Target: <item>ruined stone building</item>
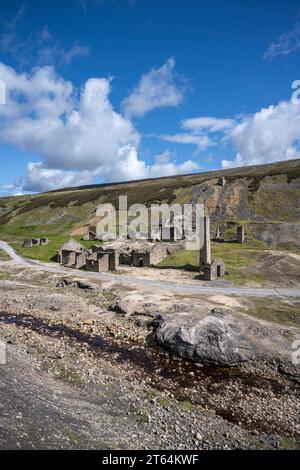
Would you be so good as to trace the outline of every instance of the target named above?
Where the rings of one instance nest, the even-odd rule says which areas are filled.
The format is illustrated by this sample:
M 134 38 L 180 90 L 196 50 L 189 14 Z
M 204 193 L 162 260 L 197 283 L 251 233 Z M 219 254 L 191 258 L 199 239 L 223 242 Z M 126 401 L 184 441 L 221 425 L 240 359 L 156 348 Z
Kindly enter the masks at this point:
M 170 243 L 155 243 L 153 244 L 149 244 L 137 249 L 133 249 L 132 254 L 132 265 L 136 267 L 149 267 L 154 266 L 160 263 L 165 258 L 179 249 L 179 245 L 175 245 Z
M 105 249 L 100 246 L 94 245 L 90 250 L 86 250 L 83 246 L 74 240 L 70 240 L 62 245 L 57 254 L 57 260 L 64 266 L 78 269 L 85 268 L 89 271 L 98 272 L 111 270 L 115 270 L 116 264 L 116 255 L 115 250 L 109 249 Z
M 219 177 L 218 184 L 219 186 L 224 187 L 226 183 L 226 179 L 225 177 L 221 177 L 220 179 Z
M 35 245 L 43 245 L 48 244 L 48 238 L 44 237 L 40 238 L 25 239 L 23 243 L 23 247 L 28 248 L 30 248 Z
M 147 240 L 116 240 L 116 241 L 109 243 L 104 246 L 93 246 L 90 251 L 93 252 L 97 251 L 99 253 L 111 252 L 114 253 L 115 259 L 115 266 L 122 265 L 141 267 L 151 266 L 155 265 L 174 252 L 181 248 L 180 243 L 151 242 Z
M 138 267 L 149 267 L 151 266 L 150 251 L 136 251 L 132 253 L 132 262 L 133 266 Z
M 90 230 L 82 237 L 82 240 L 96 240 L 97 238 L 96 233 L 94 231 Z
M 131 266 L 133 264 L 132 253 L 132 249 L 129 248 L 131 247 L 127 247 L 126 250 L 118 252 L 116 253 L 118 253 L 116 258 L 117 264 L 118 266 L 118 264 Z
M 98 250 L 100 251 L 95 251 L 90 254 L 86 256 L 86 270 L 96 272 L 109 271 L 114 271 L 116 268 L 115 257 L 115 253 L 112 251 L 104 251 Z
M 78 269 L 83 268 L 86 264 L 86 256 L 87 254 L 84 247 L 74 240 L 70 240 L 63 244 L 60 248 L 57 254 L 57 260 L 63 265 L 67 267 L 72 267 Z
M 219 277 L 225 276 L 225 266 L 224 262 L 220 260 L 216 260 L 212 261 L 211 254 L 210 229 L 210 221 L 209 217 L 204 217 L 202 221 L 201 234 L 201 238 L 199 268 L 200 272 L 202 272 L 204 280 L 212 281 Z
M 57 259 L 62 265 L 79 269 L 84 267 L 89 271 L 97 272 L 106 271 L 114 271 L 118 265 L 126 265 L 138 267 L 148 267 L 156 265 L 168 256 L 181 248 L 179 243 L 158 242 L 154 243 L 146 240 L 119 240 L 101 245 L 93 245 L 88 251 L 80 244 L 74 240 L 70 240 L 62 245 L 57 254 Z
M 26 248 L 31 248 L 33 246 L 32 239 L 25 239 L 23 243 L 23 247 Z
M 237 229 L 237 242 L 241 244 L 243 244 L 245 241 L 245 231 L 243 226 L 238 226 Z

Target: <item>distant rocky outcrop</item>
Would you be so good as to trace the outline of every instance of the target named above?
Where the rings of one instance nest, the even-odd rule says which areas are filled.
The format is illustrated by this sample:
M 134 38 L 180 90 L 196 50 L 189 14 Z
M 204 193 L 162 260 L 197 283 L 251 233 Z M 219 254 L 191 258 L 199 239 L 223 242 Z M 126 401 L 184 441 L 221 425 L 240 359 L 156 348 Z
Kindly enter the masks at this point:
M 28 197 L 19 204 L 17 199 L 12 198 L 0 200 L 0 204 L 7 212 L 0 214 L 0 225 L 10 224 L 15 228 L 33 225 L 38 226 L 52 225 L 51 233 L 56 233 L 53 225 L 57 225 L 57 233 L 67 233 L 71 235 L 85 235 L 87 227 L 94 229 L 99 220 L 96 215 L 96 209 L 100 203 L 111 203 L 118 209 L 118 196 L 126 194 L 129 206 L 135 203 L 150 205 L 166 203 L 173 204 L 200 203 L 204 204 L 211 221 L 211 234 L 213 239 L 218 228 L 224 241 L 236 240 L 236 226 L 245 225 L 247 240 L 258 239 L 275 248 L 286 244 L 299 248 L 300 216 L 300 159 L 296 160 L 278 162 L 270 164 L 220 170 L 194 174 L 116 184 L 96 185 L 88 187 L 71 188 Z M 93 238 L 94 234 L 89 234 L 88 238 Z

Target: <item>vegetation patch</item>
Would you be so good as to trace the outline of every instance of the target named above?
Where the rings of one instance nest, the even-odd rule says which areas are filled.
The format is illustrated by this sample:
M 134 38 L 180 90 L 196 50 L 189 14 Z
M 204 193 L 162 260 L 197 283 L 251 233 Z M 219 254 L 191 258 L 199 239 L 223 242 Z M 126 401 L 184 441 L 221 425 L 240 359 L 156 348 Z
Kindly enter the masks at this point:
M 8 243 L 15 248 L 18 253 L 27 258 L 47 262 L 56 261 L 57 252 L 61 245 L 71 238 L 75 239 L 87 249 L 96 244 L 101 244 L 101 241 L 81 240 L 81 236 L 71 236 L 69 233 L 70 229 L 62 232 L 56 232 L 56 226 L 47 225 L 43 226 L 32 225 L 28 226 L 18 226 L 13 224 L 9 224 L 4 226 L 0 226 L 0 238 Z M 30 248 L 24 248 L 23 245 L 24 239 L 29 238 L 39 238 L 42 237 L 47 237 L 50 243 L 43 245 L 35 245 Z
M 247 314 L 267 321 L 276 323 L 285 326 L 300 326 L 300 300 L 284 300 L 260 298 L 252 298 L 251 301 L 252 306 L 248 311 L 247 309 Z
M 70 368 L 67 368 L 63 366 L 60 366 L 59 370 L 56 373 L 57 378 L 61 380 L 73 383 L 80 384 L 84 384 L 84 380 L 76 373 L 76 371 Z
M 257 262 L 262 260 L 265 255 L 264 250 L 258 250 L 254 248 L 251 241 L 249 244 L 225 243 L 216 243 L 212 242 L 212 259 L 221 259 L 225 262 L 227 273 L 225 279 L 226 279 L 238 284 L 244 284 L 250 281 L 263 282 L 263 277 L 258 273 L 251 272 L 251 267 L 255 266 Z M 195 270 L 199 270 L 199 250 L 192 251 L 182 250 L 163 260 L 157 267 L 160 268 L 171 268 L 184 269 L 186 265 L 191 265 Z
M 10 258 L 9 256 L 5 251 L 0 249 L 0 260 L 9 260 Z
M 180 409 L 185 412 L 191 412 L 193 409 L 193 405 L 190 401 L 187 400 L 179 402 Z
M 133 413 L 136 416 L 138 423 L 143 424 L 149 424 L 151 421 L 151 417 L 148 411 L 143 408 L 138 407 L 132 404 L 131 404 L 129 408 L 129 412 Z

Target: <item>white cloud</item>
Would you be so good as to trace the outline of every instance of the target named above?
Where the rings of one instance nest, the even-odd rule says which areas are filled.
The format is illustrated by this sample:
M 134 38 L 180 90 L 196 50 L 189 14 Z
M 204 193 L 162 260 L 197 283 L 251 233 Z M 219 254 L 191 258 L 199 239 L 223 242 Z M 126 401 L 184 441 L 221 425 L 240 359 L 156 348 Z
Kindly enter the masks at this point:
M 27 174 L 25 178 L 16 178 L 14 184 L 0 186 L 0 192 L 7 194 L 15 194 L 41 192 L 68 187 L 87 185 L 93 183 L 96 176 L 103 176 L 101 171 L 97 169 L 93 171 L 89 170 L 77 171 L 69 171 L 47 167 L 41 162 L 34 163 L 30 162 L 27 166 Z M 178 164 L 171 160 L 172 153 L 167 151 L 162 154 L 155 157 L 155 163 L 152 165 L 148 165 L 143 161 L 138 159 L 137 150 L 131 147 L 126 150 L 126 156 L 119 161 L 117 165 L 110 165 L 107 169 L 106 178 L 112 182 L 161 177 L 189 173 L 200 170 L 199 164 L 191 160 L 188 160 Z
M 57 169 L 48 168 L 44 167 L 42 161 L 37 163 L 29 163 L 27 166 L 27 176 L 25 180 L 22 184 L 22 191 L 29 192 L 33 190 L 36 192 L 40 192 L 59 188 L 90 184 L 92 182 L 91 173 L 88 171 L 72 172 L 74 171 L 64 171 Z
M 253 115 L 242 118 L 229 134 L 229 137 L 237 150 L 237 154 L 234 160 L 222 160 L 222 167 L 224 168 L 256 164 L 260 164 L 283 160 L 289 160 L 300 156 L 300 105 L 290 102 L 282 102 L 277 105 L 262 109 Z
M 161 137 L 162 140 L 175 143 L 184 144 L 191 144 L 196 145 L 197 149 L 197 151 L 202 151 L 215 144 L 213 142 L 208 136 L 204 135 L 201 135 L 185 133 L 178 133 L 180 134 L 170 135 L 165 135 Z
M 187 130 L 195 132 L 209 131 L 210 132 L 217 132 L 225 130 L 230 128 L 234 125 L 235 121 L 231 119 L 227 119 L 210 117 L 196 117 L 198 118 L 193 118 L 182 121 L 182 127 Z
M 192 171 L 198 168 L 196 164 L 190 161 L 179 164 L 171 161 L 161 162 L 156 161 L 153 165 L 148 165 L 137 156 L 140 137 L 129 118 L 115 112 L 109 99 L 111 83 L 109 79 L 101 78 L 93 78 L 88 80 L 79 93 L 74 87 L 72 83 L 59 76 L 52 67 L 35 68 L 31 74 L 18 73 L 12 68 L 0 63 L 0 75 L 6 84 L 7 92 L 7 105 L 0 107 L 0 142 L 9 144 L 21 150 L 41 157 L 40 163 L 30 163 L 27 168 L 27 176 L 20 181 L 19 178 L 11 190 L 34 192 L 43 191 L 60 187 L 88 184 L 94 181 L 96 177 L 110 181 L 126 180 L 173 174 L 184 171 Z
M 288 160 L 300 157 L 300 103 L 296 104 L 291 101 L 282 102 L 277 105 L 262 109 L 255 114 L 233 119 L 208 117 L 200 117 L 183 120 L 181 124 L 182 128 L 189 132 L 168 136 L 162 136 L 163 140 L 179 143 L 197 145 L 197 151 L 205 150 L 212 146 L 230 145 L 236 154 L 232 160 L 223 159 L 221 163 L 223 168 L 266 163 L 283 160 Z
M 177 83 L 176 77 L 174 73 L 175 62 L 173 58 L 169 58 L 164 65 L 159 68 L 154 68 L 149 72 L 143 75 L 138 85 L 128 97 L 122 102 L 122 108 L 127 116 L 135 116 L 140 117 L 148 112 L 158 108 L 178 106 L 183 100 L 183 91 Z
M 86 169 L 93 170 L 102 168 L 105 175 L 108 171 L 109 165 L 120 157 L 120 149 L 129 145 L 137 145 L 139 141 L 139 136 L 129 121 L 114 111 L 109 100 L 110 81 L 106 79 L 91 79 L 86 82 L 79 97 L 71 82 L 65 81 L 55 73 L 51 67 L 36 68 L 32 75 L 18 74 L 12 69 L 0 63 L 0 75 L 6 84 L 7 94 L 7 105 L 0 108 L 0 141 L 17 146 L 20 150 L 43 155 L 47 167 L 78 170 Z
M 54 64 L 57 66 L 66 64 L 70 64 L 74 58 L 81 57 L 85 57 L 89 56 L 90 52 L 89 47 L 78 44 L 74 44 L 68 49 L 61 47 L 57 42 L 51 45 L 42 47 L 38 50 L 36 58 L 38 64 Z
M 176 156 L 176 154 L 175 152 L 171 152 L 167 150 L 157 155 L 156 154 L 155 159 L 156 163 L 161 164 L 162 164 L 170 162 L 171 158 L 172 157 Z
M 300 22 L 297 22 L 295 26 L 291 31 L 284 33 L 279 37 L 277 41 L 271 43 L 264 55 L 264 59 L 272 59 L 277 56 L 286 56 L 291 53 L 299 49 L 300 49 Z
M 186 144 L 195 145 L 197 148 L 196 153 L 207 150 L 209 147 L 216 146 L 215 137 L 210 134 L 223 132 L 227 131 L 233 127 L 235 123 L 235 120 L 222 118 L 208 117 L 197 117 L 184 120 L 181 123 L 181 128 L 188 132 L 179 133 L 172 135 L 165 135 L 161 136 L 162 140 L 180 144 Z
M 155 157 L 155 163 L 149 168 L 148 172 L 150 177 L 157 177 L 174 175 L 179 174 L 184 174 L 189 173 L 200 170 L 199 164 L 194 161 L 190 160 L 185 161 L 179 165 L 171 159 L 174 158 L 174 154 L 169 151 L 166 151 L 160 154 Z

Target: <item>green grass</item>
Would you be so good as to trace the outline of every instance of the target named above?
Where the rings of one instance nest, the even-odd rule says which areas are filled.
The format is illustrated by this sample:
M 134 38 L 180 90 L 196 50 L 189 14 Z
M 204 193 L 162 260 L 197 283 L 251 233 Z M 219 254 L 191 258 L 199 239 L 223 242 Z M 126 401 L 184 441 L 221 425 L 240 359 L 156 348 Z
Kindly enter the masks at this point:
M 277 323 L 284 326 L 300 326 L 300 301 L 295 300 L 289 301 L 275 299 L 255 298 L 250 300 L 253 306 L 253 307 L 247 310 L 247 314 L 256 317 L 260 318 L 264 320 Z
M 23 248 L 23 241 L 15 241 L 10 244 L 22 255 L 30 259 L 37 260 L 46 261 L 44 262 L 56 261 L 56 255 L 58 250 L 63 243 L 69 239 L 69 236 L 59 235 L 54 235 L 49 238 L 49 243 L 46 245 L 36 245 L 30 248 Z
M 0 249 L 0 260 L 9 260 L 10 258 L 8 254 L 4 251 Z
M 52 226 L 23 226 L 21 227 L 10 224 L 4 226 L 0 226 L 0 238 L 8 242 L 22 255 L 30 259 L 45 261 L 45 262 L 56 261 L 56 255 L 58 250 L 63 243 L 72 238 L 80 243 L 88 249 L 93 245 L 102 242 L 96 241 L 89 241 L 81 240 L 79 236 L 70 236 L 67 232 L 57 233 L 51 233 L 53 228 Z M 30 248 L 24 248 L 23 245 L 24 239 L 29 238 L 36 238 L 47 237 L 50 242 L 46 245 L 36 245 Z
M 70 368 L 68 368 L 64 366 L 60 366 L 60 367 L 57 373 L 56 374 L 57 378 L 61 380 L 73 383 L 82 384 L 84 384 L 84 381 L 82 377 L 78 375 L 76 371 Z
M 264 279 L 258 274 L 249 272 L 248 268 L 254 267 L 256 263 L 262 259 L 265 254 L 264 249 L 258 250 L 253 247 L 257 244 L 249 242 L 251 243 L 242 245 L 235 243 L 212 243 L 212 259 L 221 259 L 225 262 L 226 268 L 229 274 L 224 278 L 236 283 L 243 284 L 249 281 L 255 281 L 260 282 Z M 199 250 L 193 251 L 182 250 L 163 260 L 157 267 L 160 268 L 182 268 L 187 264 L 194 266 L 196 271 L 199 266 Z
M 129 407 L 129 412 L 134 413 L 132 414 L 136 415 L 137 422 L 140 424 L 149 424 L 151 420 L 151 417 L 148 411 L 142 408 L 138 407 L 133 404 L 132 403 Z
M 30 248 L 23 248 L 23 241 L 12 242 L 11 245 L 22 255 L 30 259 L 36 260 L 40 260 L 46 262 L 56 261 L 57 252 L 61 245 L 65 242 L 72 238 L 76 240 L 88 249 L 93 245 L 101 243 L 97 241 L 88 241 L 80 240 L 80 237 L 71 237 L 67 235 L 50 235 L 49 238 L 49 243 L 46 245 L 36 245 Z
M 4 272 L 0 272 L 0 280 L 9 280 L 13 279 L 13 276 L 9 273 Z
M 297 447 L 295 439 L 292 437 L 286 436 L 288 437 L 282 437 L 281 440 L 279 447 L 280 450 L 293 450 L 297 449 Z
M 56 235 L 60 235 L 67 234 L 72 227 L 71 223 L 68 228 L 59 229 L 59 226 L 55 225 L 19 225 L 12 223 L 10 224 L 0 225 L 0 237 L 7 240 L 12 239 L 12 240 L 20 238 L 20 239 L 40 237 L 46 237 L 50 234 Z
M 184 401 L 179 402 L 180 409 L 185 412 L 191 412 L 193 409 L 193 404 L 189 401 L 186 400 Z

